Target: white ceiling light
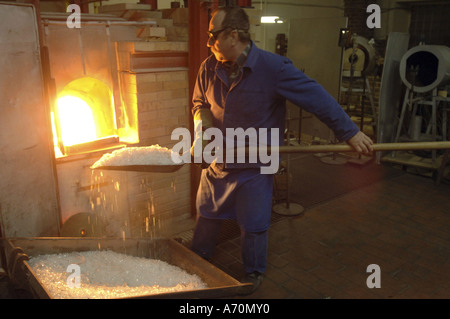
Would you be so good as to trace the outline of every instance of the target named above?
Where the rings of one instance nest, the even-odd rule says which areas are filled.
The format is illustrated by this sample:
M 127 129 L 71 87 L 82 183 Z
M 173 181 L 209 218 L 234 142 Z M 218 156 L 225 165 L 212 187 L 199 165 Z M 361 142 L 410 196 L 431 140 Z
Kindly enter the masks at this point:
M 262 16 L 261 19 L 261 23 L 283 23 L 284 21 L 278 16 Z

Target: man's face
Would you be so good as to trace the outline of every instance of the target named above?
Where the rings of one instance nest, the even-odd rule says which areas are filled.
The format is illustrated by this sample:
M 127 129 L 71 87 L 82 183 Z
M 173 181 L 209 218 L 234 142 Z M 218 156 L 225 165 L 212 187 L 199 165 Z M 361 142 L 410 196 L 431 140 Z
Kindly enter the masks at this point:
M 215 37 L 210 37 L 207 43 L 207 45 L 215 56 L 217 60 L 221 62 L 230 61 L 231 57 L 230 55 L 230 51 L 232 44 L 231 42 L 232 40 L 228 33 L 231 29 L 222 29 L 222 22 L 226 13 L 219 10 L 211 19 L 209 25 L 209 32 L 214 33 Z

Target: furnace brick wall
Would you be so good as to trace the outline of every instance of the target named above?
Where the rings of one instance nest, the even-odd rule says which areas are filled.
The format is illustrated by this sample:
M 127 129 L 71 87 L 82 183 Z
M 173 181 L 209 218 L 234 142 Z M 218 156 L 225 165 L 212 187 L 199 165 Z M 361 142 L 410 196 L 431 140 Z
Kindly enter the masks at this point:
M 123 101 L 127 103 L 135 103 L 138 110 L 138 125 L 140 146 L 158 145 L 171 148 L 179 141 L 172 141 L 171 136 L 173 129 L 181 127 L 190 128 L 190 107 L 188 69 L 187 65 L 181 66 L 184 52 L 187 56 L 188 49 L 187 42 L 175 41 L 143 41 L 139 42 L 122 42 L 117 44 L 117 49 Z M 131 236 L 156 236 L 170 228 L 176 228 L 176 224 L 191 218 L 190 181 L 190 175 L 189 164 L 174 173 L 129 173 L 128 180 L 128 201 Z M 161 52 L 170 55 L 160 68 L 152 57 Z M 176 66 L 169 66 L 172 58 Z M 141 59 L 136 69 L 136 59 Z
M 124 93 L 124 99 L 125 103 L 136 103 L 138 107 L 139 136 L 141 145 L 150 145 L 157 144 L 171 148 L 178 141 L 172 141 L 170 137 L 173 130 L 179 127 L 189 127 L 189 101 L 188 74 L 186 69 L 179 71 L 154 72 L 150 73 L 123 73 L 122 77 L 127 84 L 126 86 L 128 91 Z

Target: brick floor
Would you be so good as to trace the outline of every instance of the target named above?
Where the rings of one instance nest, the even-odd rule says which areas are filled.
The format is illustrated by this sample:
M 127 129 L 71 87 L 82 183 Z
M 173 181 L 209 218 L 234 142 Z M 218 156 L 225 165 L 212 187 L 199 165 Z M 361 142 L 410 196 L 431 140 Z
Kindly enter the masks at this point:
M 268 268 L 263 283 L 255 293 L 244 298 L 320 299 L 324 298 L 341 299 L 439 299 L 450 298 L 450 186 L 445 184 L 436 186 L 432 179 L 410 174 L 403 175 L 380 181 L 307 209 L 301 216 L 285 217 L 272 225 L 269 234 L 269 247 Z M 366 281 L 370 274 L 366 267 L 371 264 L 378 264 L 381 270 L 381 288 L 367 288 Z M 240 264 L 238 252 L 232 270 L 220 262 L 220 258 L 213 260 L 216 265 L 230 274 L 238 276 Z M 234 252 L 238 251 L 239 241 L 235 240 Z

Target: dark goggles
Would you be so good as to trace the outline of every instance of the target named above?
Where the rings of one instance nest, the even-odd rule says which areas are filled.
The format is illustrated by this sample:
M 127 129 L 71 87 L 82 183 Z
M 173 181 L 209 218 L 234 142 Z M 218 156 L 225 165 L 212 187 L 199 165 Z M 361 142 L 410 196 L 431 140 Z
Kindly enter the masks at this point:
M 231 27 L 224 27 L 224 28 L 214 31 L 209 31 L 207 32 L 208 36 L 208 42 L 216 43 L 215 42 L 220 33 Z

